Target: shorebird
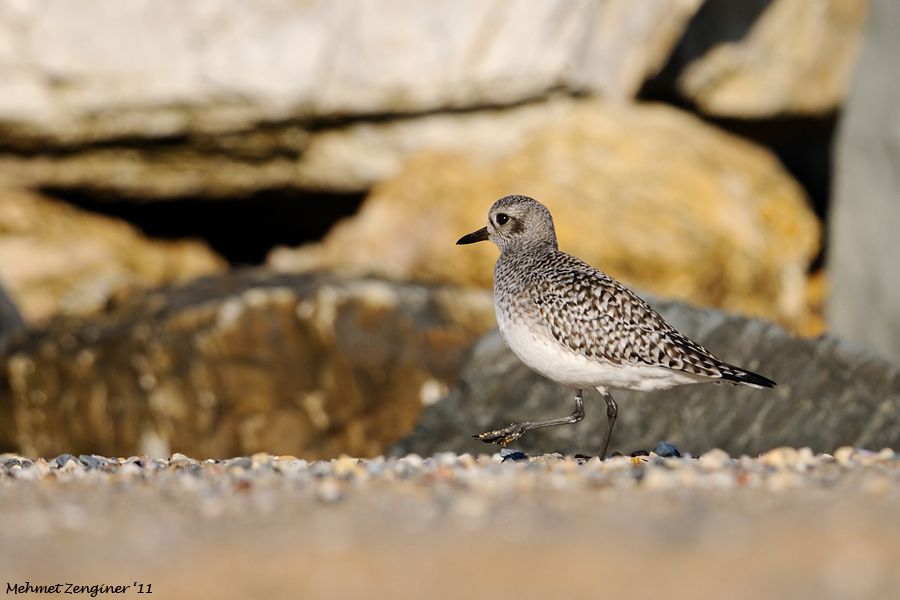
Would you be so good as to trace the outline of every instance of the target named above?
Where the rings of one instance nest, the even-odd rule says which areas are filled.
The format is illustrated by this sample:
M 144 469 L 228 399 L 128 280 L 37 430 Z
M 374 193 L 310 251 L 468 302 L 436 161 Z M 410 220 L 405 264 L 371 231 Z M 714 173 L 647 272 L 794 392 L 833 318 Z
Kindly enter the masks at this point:
M 485 442 L 507 445 L 532 429 L 577 423 L 584 418 L 583 389 L 595 388 L 606 401 L 608 421 L 600 458 L 605 458 L 619 409 L 609 389 L 661 390 L 680 385 L 707 382 L 723 382 L 760 388 L 774 387 L 775 381 L 720 360 L 704 347 L 681 334 L 640 297 L 613 278 L 576 257 L 559 250 L 552 216 L 546 206 L 527 196 L 513 195 L 498 199 L 489 210 L 487 226 L 458 239 L 457 245 L 490 240 L 502 251 L 494 269 L 494 297 L 497 322 L 506 344 L 528 367 L 547 378 L 575 389 L 575 410 L 569 415 L 549 420 L 526 421 L 473 436 Z

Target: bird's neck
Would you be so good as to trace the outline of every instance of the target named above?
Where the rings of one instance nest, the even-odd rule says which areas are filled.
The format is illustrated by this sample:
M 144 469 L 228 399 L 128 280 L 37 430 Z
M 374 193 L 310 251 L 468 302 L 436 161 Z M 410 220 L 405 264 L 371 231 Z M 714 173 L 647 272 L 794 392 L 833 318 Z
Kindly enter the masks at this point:
M 556 239 L 542 239 L 540 240 L 517 240 L 509 244 L 502 249 L 502 254 L 514 255 L 518 254 L 551 253 L 558 252 L 558 245 Z
M 542 240 L 524 241 L 518 241 L 503 248 L 501 252 L 501 261 L 516 263 L 522 265 L 532 264 L 536 262 L 540 262 L 546 258 L 559 252 L 556 240 Z

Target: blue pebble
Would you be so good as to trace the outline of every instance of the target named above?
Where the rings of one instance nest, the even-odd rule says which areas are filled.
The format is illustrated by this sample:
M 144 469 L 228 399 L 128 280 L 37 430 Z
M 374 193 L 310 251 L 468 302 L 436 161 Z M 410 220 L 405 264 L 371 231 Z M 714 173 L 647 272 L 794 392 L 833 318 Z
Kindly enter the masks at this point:
M 653 451 L 657 455 L 664 458 L 671 457 L 676 457 L 680 458 L 682 455 L 678 449 L 673 445 L 664 441 L 660 441 L 657 445 Z
M 527 455 L 521 451 L 504 448 L 500 450 L 500 455 L 502 459 L 502 462 L 511 461 L 518 461 L 527 460 Z

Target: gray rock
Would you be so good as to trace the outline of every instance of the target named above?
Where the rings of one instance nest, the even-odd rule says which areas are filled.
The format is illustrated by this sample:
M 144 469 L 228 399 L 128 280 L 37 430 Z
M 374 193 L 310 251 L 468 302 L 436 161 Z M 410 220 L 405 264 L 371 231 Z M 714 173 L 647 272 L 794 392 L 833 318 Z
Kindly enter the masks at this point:
M 77 461 L 73 455 L 67 453 L 63 453 L 55 457 L 51 462 L 51 464 L 58 468 L 62 468 L 64 466 L 70 461 Z
M 91 455 L 85 454 L 81 454 L 78 458 L 81 462 L 84 465 L 90 469 L 98 469 L 115 463 L 109 459 L 95 454 Z
M 808 446 L 823 452 L 847 445 L 878 449 L 900 444 L 900 368 L 850 344 L 831 337 L 808 339 L 794 338 L 774 324 L 673 303 L 656 303 L 664 315 L 678 328 L 711 349 L 723 359 L 773 378 L 780 385 L 770 390 L 710 384 L 687 386 L 659 392 L 613 391 L 621 408 L 609 452 L 653 449 L 663 438 L 680 450 L 696 456 L 711 448 L 722 448 L 733 455 L 754 454 L 782 445 Z M 427 408 L 415 430 L 393 451 L 427 453 L 448 450 L 477 453 L 496 449 L 471 438 L 473 434 L 520 420 L 561 416 L 572 411 L 573 392 L 530 371 L 506 347 L 497 331 L 487 334 L 474 349 L 457 385 L 446 398 Z M 586 417 L 582 423 L 528 432 L 514 446 L 530 453 L 558 451 L 597 454 L 606 422 L 605 406 L 596 392 L 586 393 Z
M 62 0 L 41 4 L 21 3 L 14 9 L 0 11 L 0 75 L 5 92 L 0 98 L 0 120 L 18 124 L 4 134 L 62 145 L 127 137 L 159 137 L 204 132 L 237 131 L 261 122 L 431 111 L 440 109 L 513 104 L 562 88 L 593 91 L 618 99 L 632 97 L 648 72 L 659 68 L 702 0 L 661 0 L 636 6 L 629 0 L 549 0 L 541 3 L 470 0 L 436 0 L 422 4 L 385 0 L 372 5 L 344 0 L 320 3 L 226 0 L 207 5 L 168 0 L 85 0 L 76 6 Z
M 11 339 L 26 327 L 17 308 L 2 286 L 0 286 L 0 355 L 4 352 Z
M 149 197 L 230 194 L 285 186 L 314 187 L 323 183 L 318 171 L 341 172 L 347 159 L 338 154 L 306 153 L 312 145 L 334 146 L 317 134 L 340 123 L 371 123 L 373 115 L 405 116 L 513 105 L 542 99 L 550 93 L 591 93 L 617 100 L 632 98 L 646 77 L 660 68 L 702 0 L 659 0 L 637 4 L 629 0 L 548 0 L 541 2 L 494 0 L 437 0 L 421 3 L 387 0 L 371 4 L 342 0 L 319 3 L 267 0 L 251 3 L 229 0 L 199 4 L 170 0 L 86 0 L 76 4 L 54 0 L 40 5 L 25 2 L 0 9 L 0 147 L 23 152 L 0 157 L 0 174 L 6 182 Z M 374 144 L 394 156 L 399 133 L 376 129 L 373 140 L 362 131 L 350 141 L 352 148 Z M 363 164 L 350 166 L 357 184 L 375 161 L 353 152 Z M 431 147 L 432 123 L 420 134 L 417 147 Z
M 866 343 L 900 363 L 900 280 L 897 262 L 900 250 L 900 115 L 900 80 L 897 76 L 897 58 L 900 54 L 900 4 L 892 0 L 875 0 L 872 4 L 866 40 L 855 81 L 839 127 L 836 157 L 836 181 L 830 225 L 830 245 L 828 250 L 830 290 L 828 317 L 831 330 L 842 337 Z

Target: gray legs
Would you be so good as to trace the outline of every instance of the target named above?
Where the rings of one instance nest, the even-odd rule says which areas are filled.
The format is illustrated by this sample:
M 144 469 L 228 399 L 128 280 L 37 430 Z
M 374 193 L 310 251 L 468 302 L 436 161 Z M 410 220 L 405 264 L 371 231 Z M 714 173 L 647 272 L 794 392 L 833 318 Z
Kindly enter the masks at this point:
M 552 426 L 576 423 L 584 419 L 583 390 L 576 390 L 574 411 L 568 416 L 541 421 L 514 423 L 504 428 L 483 433 L 472 436 L 487 443 L 496 443 L 505 446 L 516 440 L 529 430 Z M 616 402 L 605 388 L 597 388 L 607 404 L 607 413 L 608 421 L 600 455 L 602 459 L 606 458 L 607 453 L 612 433 L 617 417 L 618 407 Z
M 603 459 L 607 458 L 606 457 L 614 425 L 617 418 L 618 407 L 616 402 L 606 389 L 602 388 L 597 388 L 607 403 L 607 413 L 608 421 L 606 433 L 603 441 L 602 450 L 600 456 Z
M 575 395 L 575 408 L 570 415 L 563 417 L 541 421 L 514 423 L 504 428 L 479 434 L 472 437 L 488 443 L 496 443 L 506 446 L 514 441 L 530 430 L 553 426 L 576 423 L 584 419 L 583 390 L 578 389 Z M 607 403 L 612 402 L 612 398 L 607 395 Z

